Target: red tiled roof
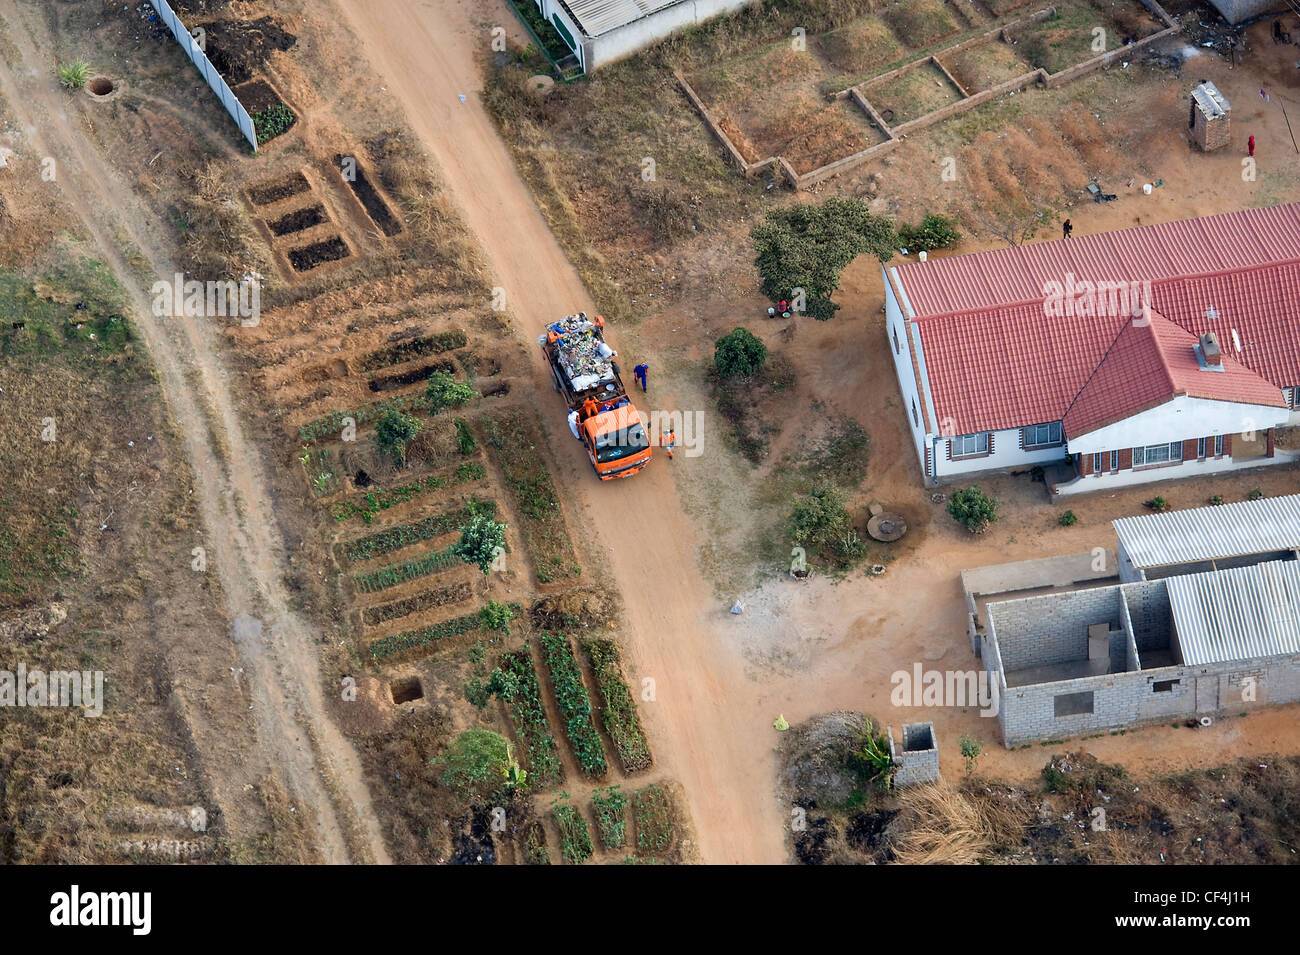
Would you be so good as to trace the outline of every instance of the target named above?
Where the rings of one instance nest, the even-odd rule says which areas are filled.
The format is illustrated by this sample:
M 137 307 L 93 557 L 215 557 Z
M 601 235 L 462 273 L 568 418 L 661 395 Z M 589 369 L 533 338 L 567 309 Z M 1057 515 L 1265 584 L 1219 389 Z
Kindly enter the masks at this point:
M 1223 356 L 1223 372 L 1202 369 L 1195 348 L 1198 339 L 1157 313 L 1148 311 L 1144 316 L 1126 321 L 1111 347 L 1065 413 L 1062 424 L 1069 437 L 1081 436 L 1180 396 L 1279 407 L 1287 406 L 1279 389 L 1233 359 Z
M 963 434 L 1061 420 L 1132 316 L 1047 317 L 1043 306 L 1047 282 L 1086 281 L 1151 282 L 1151 307 L 1193 337 L 1214 330 L 1225 353 L 1277 388 L 1300 385 L 1300 202 L 1267 209 L 1258 209 L 898 266 L 898 280 L 917 319 L 930 387 L 941 429 Z

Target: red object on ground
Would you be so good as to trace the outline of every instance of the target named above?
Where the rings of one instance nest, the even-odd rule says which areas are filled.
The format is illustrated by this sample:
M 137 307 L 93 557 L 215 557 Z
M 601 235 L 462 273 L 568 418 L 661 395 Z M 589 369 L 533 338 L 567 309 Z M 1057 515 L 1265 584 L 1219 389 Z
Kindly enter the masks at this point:
M 1248 143 L 1249 155 L 1254 158 L 1255 152 L 1255 138 L 1252 134 L 1248 139 Z

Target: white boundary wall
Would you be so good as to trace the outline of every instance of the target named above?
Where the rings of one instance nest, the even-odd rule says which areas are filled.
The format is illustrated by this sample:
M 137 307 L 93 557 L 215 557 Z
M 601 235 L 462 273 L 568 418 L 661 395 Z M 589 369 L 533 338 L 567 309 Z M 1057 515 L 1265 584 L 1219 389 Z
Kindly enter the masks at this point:
M 152 6 L 225 107 L 254 151 L 258 149 L 257 137 L 252 118 L 177 15 L 171 9 L 166 0 L 151 0 Z

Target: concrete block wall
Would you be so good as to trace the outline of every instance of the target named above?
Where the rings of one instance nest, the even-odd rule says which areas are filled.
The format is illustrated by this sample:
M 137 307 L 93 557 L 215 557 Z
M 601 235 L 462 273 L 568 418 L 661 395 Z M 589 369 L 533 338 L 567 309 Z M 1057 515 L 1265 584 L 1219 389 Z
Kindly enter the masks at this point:
M 1148 722 L 1246 711 L 1257 705 L 1286 703 L 1300 701 L 1300 655 L 1220 663 L 1203 667 L 1178 666 L 1013 688 L 1002 693 L 999 721 L 1005 746 L 1011 747 L 1027 742 L 1130 727 Z M 1093 692 L 1093 713 L 1056 717 L 1055 700 L 1058 695 Z M 1217 689 L 1217 703 L 1204 711 L 1197 707 L 1197 684 L 1198 680 L 1210 680 Z M 1254 700 L 1243 699 L 1243 689 L 1249 685 L 1248 677 L 1253 678 Z M 1165 692 L 1155 692 L 1154 684 L 1167 681 L 1179 681 Z
M 900 748 L 895 746 L 892 727 L 887 728 L 891 757 L 895 767 L 893 786 L 900 787 L 936 782 L 940 779 L 938 743 L 932 722 L 904 724 Z
M 1037 666 L 1046 666 L 1087 659 L 1087 626 L 1107 622 L 1114 631 L 1123 627 L 1120 587 L 1116 585 L 1012 600 L 990 604 L 987 609 L 990 627 L 995 628 L 1002 666 L 1011 671 Z
M 1134 643 L 1140 656 L 1143 652 L 1175 649 L 1172 631 L 1172 620 L 1166 582 L 1161 580 L 1123 584 L 1122 589 L 1128 608 L 1133 630 Z

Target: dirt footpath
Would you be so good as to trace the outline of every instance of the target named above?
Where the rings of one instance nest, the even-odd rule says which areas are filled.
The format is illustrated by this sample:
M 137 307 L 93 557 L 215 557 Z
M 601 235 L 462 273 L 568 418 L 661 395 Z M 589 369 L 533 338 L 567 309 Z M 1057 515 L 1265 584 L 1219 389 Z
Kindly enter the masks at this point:
M 603 486 L 594 480 L 582 451 L 569 436 L 559 403 L 554 401 L 540 352 L 533 350 L 533 383 L 573 511 L 572 525 L 603 555 L 624 599 L 629 675 L 635 684 L 648 677 L 655 681 L 657 701 L 640 704 L 660 767 L 684 785 L 704 861 L 712 863 L 777 863 L 786 861 L 782 811 L 775 798 L 774 718 L 752 694 L 741 657 L 722 640 L 715 624 L 726 616 L 696 567 L 697 530 L 682 510 L 668 469 L 676 466 L 660 454 L 650 469 L 632 480 Z M 478 99 L 481 84 L 473 53 L 489 48 L 489 31 L 470 22 L 467 5 L 447 0 L 414 6 L 402 0 L 354 0 L 336 5 L 391 93 L 403 103 L 413 128 L 437 160 L 469 226 L 482 245 L 495 275 L 490 284 L 503 287 L 520 335 L 529 342 L 549 320 L 593 305 L 585 288 L 556 242 Z M 654 395 L 666 410 L 674 407 L 672 393 Z

